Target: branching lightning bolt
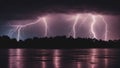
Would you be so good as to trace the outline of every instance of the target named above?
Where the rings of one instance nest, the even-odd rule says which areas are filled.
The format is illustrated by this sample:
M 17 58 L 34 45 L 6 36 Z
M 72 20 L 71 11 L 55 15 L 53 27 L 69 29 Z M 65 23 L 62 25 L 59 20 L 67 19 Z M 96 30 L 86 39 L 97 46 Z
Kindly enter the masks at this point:
M 74 23 L 72 27 L 72 32 L 71 30 L 72 34 L 72 37 L 75 38 L 76 38 L 76 29 L 75 29 L 79 19 L 81 19 L 81 15 L 79 14 L 78 13 L 75 17 L 75 19 L 73 23 Z M 86 17 L 85 17 L 79 26 L 80 28 L 82 24 L 87 20 L 88 16 Z
M 93 39 L 94 38 L 98 39 L 94 30 L 94 28 L 96 21 L 97 20 L 95 15 L 91 15 L 93 22 L 92 20 L 91 27 L 91 31 L 93 35 Z M 108 40 L 107 36 L 108 38 L 108 25 L 106 21 L 102 15 L 99 15 L 97 16 L 101 18 L 105 25 L 105 31 L 104 40 L 107 41 Z
M 16 27 L 16 28 L 9 31 L 8 35 L 11 37 L 12 37 L 14 33 L 18 30 L 19 26 Z
M 11 34 L 12 34 L 17 31 L 17 41 L 21 40 L 20 39 L 21 33 L 21 29 L 23 28 L 27 28 L 25 27 L 30 26 L 36 24 L 40 22 L 41 18 L 38 18 L 38 20 L 34 22 L 23 25 L 12 25 L 16 27 L 16 29 L 12 31 L 11 30 Z M 45 23 L 45 35 L 43 36 L 47 36 L 47 28 L 48 30 L 47 22 L 45 17 L 42 18 L 44 25 Z
M 21 40 L 20 39 L 21 33 L 21 29 L 34 24 L 39 23 L 40 19 L 40 17 L 38 20 L 32 23 L 30 23 L 23 25 L 17 25 L 18 29 L 17 30 L 17 41 Z

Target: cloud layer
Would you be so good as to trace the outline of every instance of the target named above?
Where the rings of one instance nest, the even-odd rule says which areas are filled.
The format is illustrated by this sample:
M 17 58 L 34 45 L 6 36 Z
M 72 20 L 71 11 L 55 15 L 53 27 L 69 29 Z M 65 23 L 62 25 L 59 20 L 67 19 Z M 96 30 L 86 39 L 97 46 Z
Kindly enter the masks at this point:
M 99 13 L 110 14 L 114 14 L 119 15 L 120 13 L 120 7 L 119 5 L 120 3 L 115 0 L 38 0 L 40 1 L 34 0 L 13 0 L 7 1 L 1 0 L 0 5 L 0 20 L 11 20 L 26 19 L 33 19 L 37 17 L 38 16 L 39 16 L 49 13 L 69 13 L 84 12 L 94 12 Z

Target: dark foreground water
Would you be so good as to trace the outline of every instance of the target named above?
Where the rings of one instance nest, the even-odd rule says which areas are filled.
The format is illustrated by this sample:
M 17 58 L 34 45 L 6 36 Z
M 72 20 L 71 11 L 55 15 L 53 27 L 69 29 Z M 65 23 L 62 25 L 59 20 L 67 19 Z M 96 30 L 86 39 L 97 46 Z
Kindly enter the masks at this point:
M 0 49 L 0 68 L 120 68 L 120 49 Z

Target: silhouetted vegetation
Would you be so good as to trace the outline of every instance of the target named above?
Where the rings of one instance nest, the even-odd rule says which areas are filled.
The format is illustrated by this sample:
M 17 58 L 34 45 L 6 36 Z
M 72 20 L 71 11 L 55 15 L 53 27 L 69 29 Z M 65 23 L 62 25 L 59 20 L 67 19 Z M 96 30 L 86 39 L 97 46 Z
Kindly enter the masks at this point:
M 88 38 L 80 38 L 74 39 L 71 37 L 67 38 L 64 36 L 57 37 L 51 38 L 53 37 L 49 38 L 39 38 L 35 37 L 30 39 L 27 39 L 23 41 L 21 39 L 18 43 L 16 40 L 17 39 L 10 39 L 9 37 L 5 36 L 1 36 L 0 39 L 0 48 L 120 48 L 120 40 L 116 40 L 112 41 L 113 40 L 106 41 L 94 39 Z

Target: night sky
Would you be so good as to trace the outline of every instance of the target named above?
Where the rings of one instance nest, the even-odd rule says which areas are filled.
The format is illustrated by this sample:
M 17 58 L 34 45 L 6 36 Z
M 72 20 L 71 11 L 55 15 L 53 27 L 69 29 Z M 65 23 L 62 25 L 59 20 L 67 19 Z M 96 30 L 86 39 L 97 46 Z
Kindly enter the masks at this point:
M 60 36 L 64 35 L 69 36 L 75 19 L 74 18 L 72 19 L 76 14 L 82 14 L 82 18 L 86 18 L 86 14 L 90 14 L 91 13 L 100 15 L 104 16 L 105 20 L 107 21 L 108 27 L 108 39 L 120 39 L 120 2 L 115 0 L 38 0 L 40 1 L 34 0 L 11 0 L 7 1 L 3 0 L 0 0 L 0 35 L 8 35 L 9 37 L 9 32 L 15 29 L 16 28 L 10 25 L 24 25 L 35 21 L 39 18 L 37 17 L 45 17 L 47 18 L 48 28 L 48 32 L 47 36 L 49 37 Z M 44 26 L 43 21 L 40 21 L 39 25 L 37 24 L 32 25 L 22 29 L 20 35 L 21 35 L 20 39 L 22 39 L 31 38 L 36 36 L 39 37 L 43 37 L 44 35 Z M 89 29 L 90 29 L 91 18 L 89 17 L 82 26 L 77 26 L 81 24 L 79 23 L 77 23 L 76 30 L 76 37 L 90 37 L 90 33 Z M 102 22 L 100 18 L 99 21 L 96 21 L 97 23 L 95 27 L 93 28 L 95 28 L 98 39 L 103 39 L 105 25 Z M 14 31 L 11 37 L 14 38 L 18 37 L 17 36 L 17 31 Z M 79 22 L 81 22 L 81 19 L 79 19 Z

